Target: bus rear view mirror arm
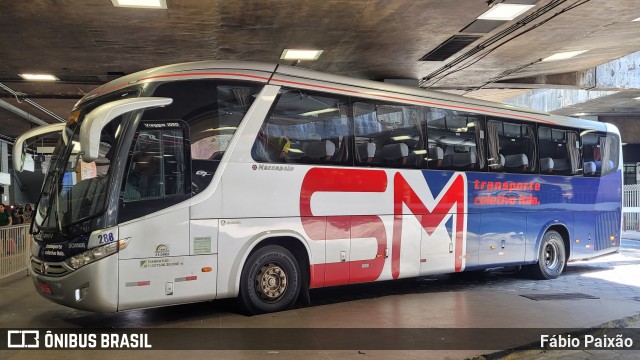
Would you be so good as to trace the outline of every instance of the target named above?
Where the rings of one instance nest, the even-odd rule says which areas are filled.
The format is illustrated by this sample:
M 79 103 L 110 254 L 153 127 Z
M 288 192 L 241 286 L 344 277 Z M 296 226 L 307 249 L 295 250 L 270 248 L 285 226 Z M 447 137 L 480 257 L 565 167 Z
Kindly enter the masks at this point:
M 38 127 L 30 130 L 18 137 L 14 143 L 12 160 L 13 162 L 13 168 L 15 171 L 22 172 L 24 168 L 26 153 L 27 148 L 24 143 L 29 139 L 36 137 L 54 133 L 59 132 L 64 133 L 65 123 L 60 123 L 58 124 L 52 124 Z
M 171 104 L 174 99 L 161 97 L 144 97 L 140 98 L 136 98 L 117 100 L 100 106 L 88 113 L 82 123 L 80 130 L 80 140 L 83 162 L 93 162 L 98 156 L 101 130 L 111 121 L 117 117 L 123 114 L 131 111 L 155 107 L 162 107 Z

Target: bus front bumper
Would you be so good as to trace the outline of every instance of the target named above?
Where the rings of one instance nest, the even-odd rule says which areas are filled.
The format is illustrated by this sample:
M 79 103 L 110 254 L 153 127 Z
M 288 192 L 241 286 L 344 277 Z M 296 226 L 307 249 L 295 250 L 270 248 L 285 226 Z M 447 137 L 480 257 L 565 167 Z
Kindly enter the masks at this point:
M 32 258 L 29 270 L 38 293 L 46 299 L 62 305 L 78 309 L 99 312 L 116 312 L 118 301 L 118 254 L 117 253 L 91 263 L 76 270 L 71 270 L 65 263 L 44 263 L 38 259 Z M 57 272 L 56 277 L 48 274 Z M 59 277 L 60 272 L 65 274 Z

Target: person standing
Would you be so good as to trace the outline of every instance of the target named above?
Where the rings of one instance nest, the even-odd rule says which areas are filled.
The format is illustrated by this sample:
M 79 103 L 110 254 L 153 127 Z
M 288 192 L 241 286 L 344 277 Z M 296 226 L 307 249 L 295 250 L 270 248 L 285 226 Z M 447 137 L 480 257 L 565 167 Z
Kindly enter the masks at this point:
M 12 220 L 12 224 L 14 225 L 18 225 L 23 223 L 23 219 L 22 214 L 23 214 L 23 210 L 22 206 L 16 203 L 12 208 L 10 212 L 11 215 L 13 219 Z
M 4 204 L 0 204 L 0 226 L 7 226 L 12 225 L 12 218 L 7 208 Z
M 27 203 L 24 208 L 23 217 L 24 223 L 31 223 L 32 219 L 32 211 L 31 204 Z

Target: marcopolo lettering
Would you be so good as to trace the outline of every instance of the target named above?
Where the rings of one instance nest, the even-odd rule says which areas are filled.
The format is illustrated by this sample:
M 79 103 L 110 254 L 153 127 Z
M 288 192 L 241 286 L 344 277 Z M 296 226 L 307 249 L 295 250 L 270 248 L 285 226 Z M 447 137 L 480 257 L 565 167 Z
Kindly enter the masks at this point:
M 257 169 L 260 170 L 282 171 L 293 171 L 295 167 L 288 165 L 268 165 L 260 164 Z

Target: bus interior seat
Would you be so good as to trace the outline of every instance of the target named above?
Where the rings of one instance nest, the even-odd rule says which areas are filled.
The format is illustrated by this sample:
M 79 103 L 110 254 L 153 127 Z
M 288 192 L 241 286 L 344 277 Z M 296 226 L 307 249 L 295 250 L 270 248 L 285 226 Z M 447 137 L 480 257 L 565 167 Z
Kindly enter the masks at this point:
M 505 156 L 505 162 L 504 167 L 512 170 L 519 171 L 526 171 L 528 164 L 528 158 L 526 154 L 520 153 L 522 154 L 514 154 Z
M 406 163 L 407 157 L 409 153 L 407 144 L 401 143 L 397 143 L 395 144 L 389 144 L 382 147 L 382 156 L 384 161 L 388 164 L 394 166 L 404 166 Z
M 453 167 L 460 169 L 474 169 L 477 162 L 477 157 L 474 151 L 467 151 L 469 152 L 454 153 L 450 155 L 451 159 L 451 163 Z
M 601 172 L 602 162 L 599 160 L 594 162 L 596 167 L 596 172 Z M 611 160 L 608 161 L 609 167 L 605 170 L 610 170 L 614 168 L 615 165 L 613 161 Z
M 325 162 L 330 160 L 334 154 L 336 149 L 335 145 L 332 141 L 328 140 L 322 141 L 312 141 L 305 144 L 305 153 L 307 157 L 313 160 Z
M 452 161 L 453 155 L 455 152 L 454 150 L 455 146 L 449 145 L 447 145 L 443 155 L 443 159 L 442 159 L 440 167 L 445 168 L 451 168 L 452 166 Z
M 542 173 L 552 173 L 554 168 L 554 161 L 552 158 L 548 157 L 546 158 L 541 158 L 540 161 L 540 168 Z
M 406 166 L 411 167 L 416 167 L 420 158 L 414 151 L 409 151 L 409 153 L 406 159 Z
M 383 157 L 382 154 L 382 149 L 380 148 L 376 148 L 374 156 L 372 162 L 372 164 L 375 164 L 380 165 L 382 162 Z
M 442 164 L 444 156 L 444 152 L 442 148 L 440 147 L 432 147 L 428 149 L 428 164 L 430 168 L 438 168 L 442 166 Z
M 476 150 L 469 146 L 448 146 L 443 156 L 441 164 L 442 168 L 448 168 L 465 169 L 469 170 L 474 169 L 477 163 L 477 156 L 475 151 Z
M 569 171 L 571 167 L 570 166 L 568 159 L 564 158 L 557 159 L 555 158 L 553 159 L 554 163 L 554 167 L 553 171 L 556 172 L 564 172 Z
M 586 175 L 595 175 L 597 171 L 597 168 L 595 162 L 591 161 L 587 161 L 589 162 L 585 162 L 583 167 L 585 176 Z
M 363 163 L 372 163 L 374 158 L 376 154 L 376 147 L 375 143 L 365 142 L 367 143 L 358 144 L 358 153 L 360 158 L 360 162 Z

